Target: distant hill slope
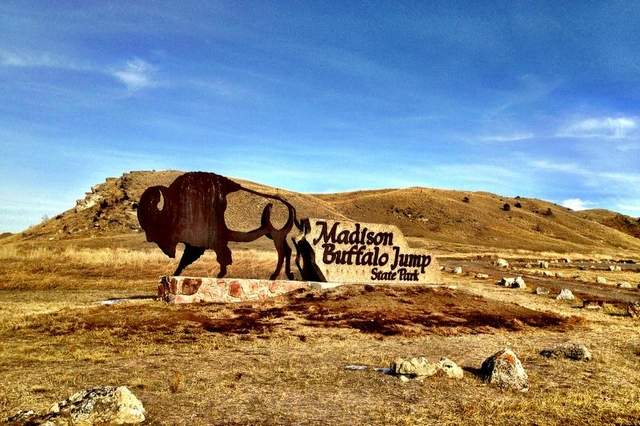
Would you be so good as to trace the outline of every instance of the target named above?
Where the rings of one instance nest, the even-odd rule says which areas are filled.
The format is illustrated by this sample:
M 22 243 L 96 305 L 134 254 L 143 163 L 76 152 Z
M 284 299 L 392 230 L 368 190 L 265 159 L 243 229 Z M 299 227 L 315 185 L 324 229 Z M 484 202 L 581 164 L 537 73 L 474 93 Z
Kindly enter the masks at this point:
M 583 210 L 576 213 L 581 217 L 594 221 L 632 236 L 636 238 L 640 238 L 640 218 L 635 218 L 621 214 L 620 213 L 604 209 L 591 209 L 589 210 Z
M 248 187 L 268 193 L 279 193 L 297 207 L 299 217 L 320 217 L 397 224 L 407 236 L 437 243 L 443 247 L 450 245 L 468 245 L 515 249 L 567 251 L 592 251 L 598 249 L 618 249 L 640 251 L 640 239 L 625 231 L 625 227 L 612 226 L 604 215 L 573 211 L 546 201 L 524 198 L 509 198 L 483 192 L 469 192 L 423 188 L 388 189 L 331 194 L 302 194 L 235 179 Z M 136 171 L 125 174 L 119 178 L 108 178 L 105 182 L 95 186 L 71 209 L 12 238 L 27 239 L 66 239 L 140 233 L 136 212 L 137 203 L 144 189 L 153 185 L 169 185 L 182 171 Z M 226 219 L 230 228 L 245 230 L 257 226 L 266 201 L 247 193 L 238 192 L 230 195 Z M 285 221 L 286 208 L 276 204 L 273 215 L 274 223 L 281 224 Z M 510 209 L 505 212 L 504 203 L 509 203 Z

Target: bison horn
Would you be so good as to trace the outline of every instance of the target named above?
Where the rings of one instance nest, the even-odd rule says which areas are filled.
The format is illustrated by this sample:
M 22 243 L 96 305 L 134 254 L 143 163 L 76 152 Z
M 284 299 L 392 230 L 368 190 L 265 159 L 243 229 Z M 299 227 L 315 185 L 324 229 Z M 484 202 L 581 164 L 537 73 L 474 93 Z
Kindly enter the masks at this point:
M 142 228 L 146 231 L 151 231 L 153 234 L 153 228 L 162 222 L 167 213 L 168 198 L 166 192 L 169 188 L 162 186 L 153 186 L 145 190 L 140 199 L 138 210 L 138 218 Z

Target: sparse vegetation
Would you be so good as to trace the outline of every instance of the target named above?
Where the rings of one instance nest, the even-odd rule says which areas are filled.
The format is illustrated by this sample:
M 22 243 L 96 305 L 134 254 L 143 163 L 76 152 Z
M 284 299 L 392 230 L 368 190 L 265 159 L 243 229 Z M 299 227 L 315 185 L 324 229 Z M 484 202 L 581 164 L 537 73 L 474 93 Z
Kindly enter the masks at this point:
M 522 204 L 519 202 L 517 202 L 513 205 L 517 208 L 522 208 Z
M 502 210 L 505 211 L 510 211 L 511 209 L 511 207 L 509 203 L 505 203 L 502 207 Z
M 469 276 L 454 276 L 459 290 L 352 286 L 323 293 L 304 291 L 269 301 L 229 305 L 171 306 L 141 298 L 155 293 L 155 277 L 176 266 L 156 251 L 115 248 L 77 249 L 43 244 L 39 247 L 3 247 L 0 251 L 0 274 L 5 277 L 0 306 L 0 367 L 4 374 L 0 387 L 0 417 L 24 407 L 43 408 L 75 391 L 98 384 L 128 385 L 145 404 L 151 424 L 261 424 L 267 417 L 270 424 L 343 424 L 345 417 L 358 424 L 414 424 L 436 418 L 440 424 L 458 424 L 462 415 L 469 423 L 556 423 L 577 424 L 588 418 L 597 423 L 632 424 L 640 415 L 639 388 L 627 384 L 638 382 L 635 336 L 639 330 L 628 317 L 580 311 L 555 302 L 553 281 L 544 281 L 553 290 L 549 299 L 524 293 L 495 292 L 492 282 L 479 283 Z M 394 378 L 375 371 L 347 372 L 341 367 L 354 363 L 386 368 L 396 356 L 423 355 L 435 360 L 446 355 L 468 370 L 460 383 L 437 378 L 402 385 Z M 517 351 L 529 373 L 532 389 L 526 394 L 505 393 L 486 386 L 471 373 L 488 356 L 504 346 L 506 341 Z M 539 350 L 572 335 L 595 349 L 586 377 L 584 365 L 539 360 Z M 271 252 L 243 251 L 236 253 L 235 273 L 268 275 L 275 257 Z M 486 270 L 494 275 L 493 257 L 472 252 L 448 264 L 464 264 L 466 271 Z M 53 291 L 36 283 L 58 276 L 62 284 Z M 95 302 L 115 297 L 130 297 L 126 302 L 102 306 Z M 193 264 L 192 274 L 206 273 L 212 262 Z M 500 253 L 516 264 L 523 254 Z M 531 253 L 531 260 L 552 254 Z M 585 287 L 573 292 L 584 297 Z M 613 287 L 611 295 L 624 293 Z M 572 252 L 573 259 L 587 258 Z M 217 407 L 202 412 L 199 407 Z M 196 410 L 198 419 L 189 418 Z
M 465 203 L 469 203 L 470 202 L 470 198 L 468 196 L 464 196 L 466 197 L 463 197 L 462 201 Z

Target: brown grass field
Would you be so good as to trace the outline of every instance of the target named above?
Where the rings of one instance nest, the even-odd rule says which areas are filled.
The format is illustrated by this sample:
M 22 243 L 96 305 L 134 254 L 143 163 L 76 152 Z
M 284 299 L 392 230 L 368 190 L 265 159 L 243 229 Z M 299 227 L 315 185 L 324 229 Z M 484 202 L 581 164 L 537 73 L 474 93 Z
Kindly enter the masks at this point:
M 539 258 L 553 259 L 554 254 L 522 251 L 443 253 L 439 260 L 447 267 L 462 265 L 467 275 L 444 274 L 445 288 L 345 286 L 328 292 L 301 291 L 260 304 L 170 306 L 153 300 L 158 276 L 171 272 L 175 266 L 156 249 L 141 245 L 103 247 L 95 239 L 65 243 L 50 240 L 31 244 L 6 244 L 0 247 L 0 418 L 23 408 L 42 409 L 80 389 L 101 384 L 128 385 L 147 408 L 149 424 L 640 424 L 640 321 L 627 317 L 624 306 L 640 299 L 640 289 L 618 289 L 614 283 L 624 280 L 636 284 L 640 281 L 638 265 L 623 265 L 622 272 L 609 272 L 596 255 L 575 255 L 572 264 L 553 263 L 551 270 L 569 278 L 546 278 L 525 264 Z M 386 368 L 396 356 L 424 355 L 435 361 L 445 355 L 465 368 L 465 377 L 459 381 L 436 377 L 405 383 L 374 370 L 350 371 L 343 368 L 350 363 Z M 474 375 L 484 358 L 507 346 L 516 350 L 529 374 L 531 390 L 523 394 L 499 390 L 484 383 Z M 276 256 L 257 248 L 237 252 L 230 276 L 268 276 Z M 593 351 L 594 360 L 586 362 L 542 358 L 538 352 L 546 346 L 569 340 L 583 342 Z M 607 302 L 603 311 L 582 310 L 580 302 L 559 302 L 553 298 L 563 287 L 572 288 L 580 299 Z M 505 289 L 494 285 L 498 277 L 523 273 L 530 288 L 524 290 Z M 188 269 L 190 275 L 215 275 L 215 258 L 208 254 Z M 496 270 L 491 261 L 499 254 L 508 258 L 519 272 Z M 538 284 L 551 288 L 550 296 L 537 296 L 532 292 Z M 475 280 L 474 272 L 490 273 L 490 280 Z M 608 277 L 608 285 L 594 284 L 597 275 Z M 107 305 L 102 301 L 123 297 L 123 302 Z

